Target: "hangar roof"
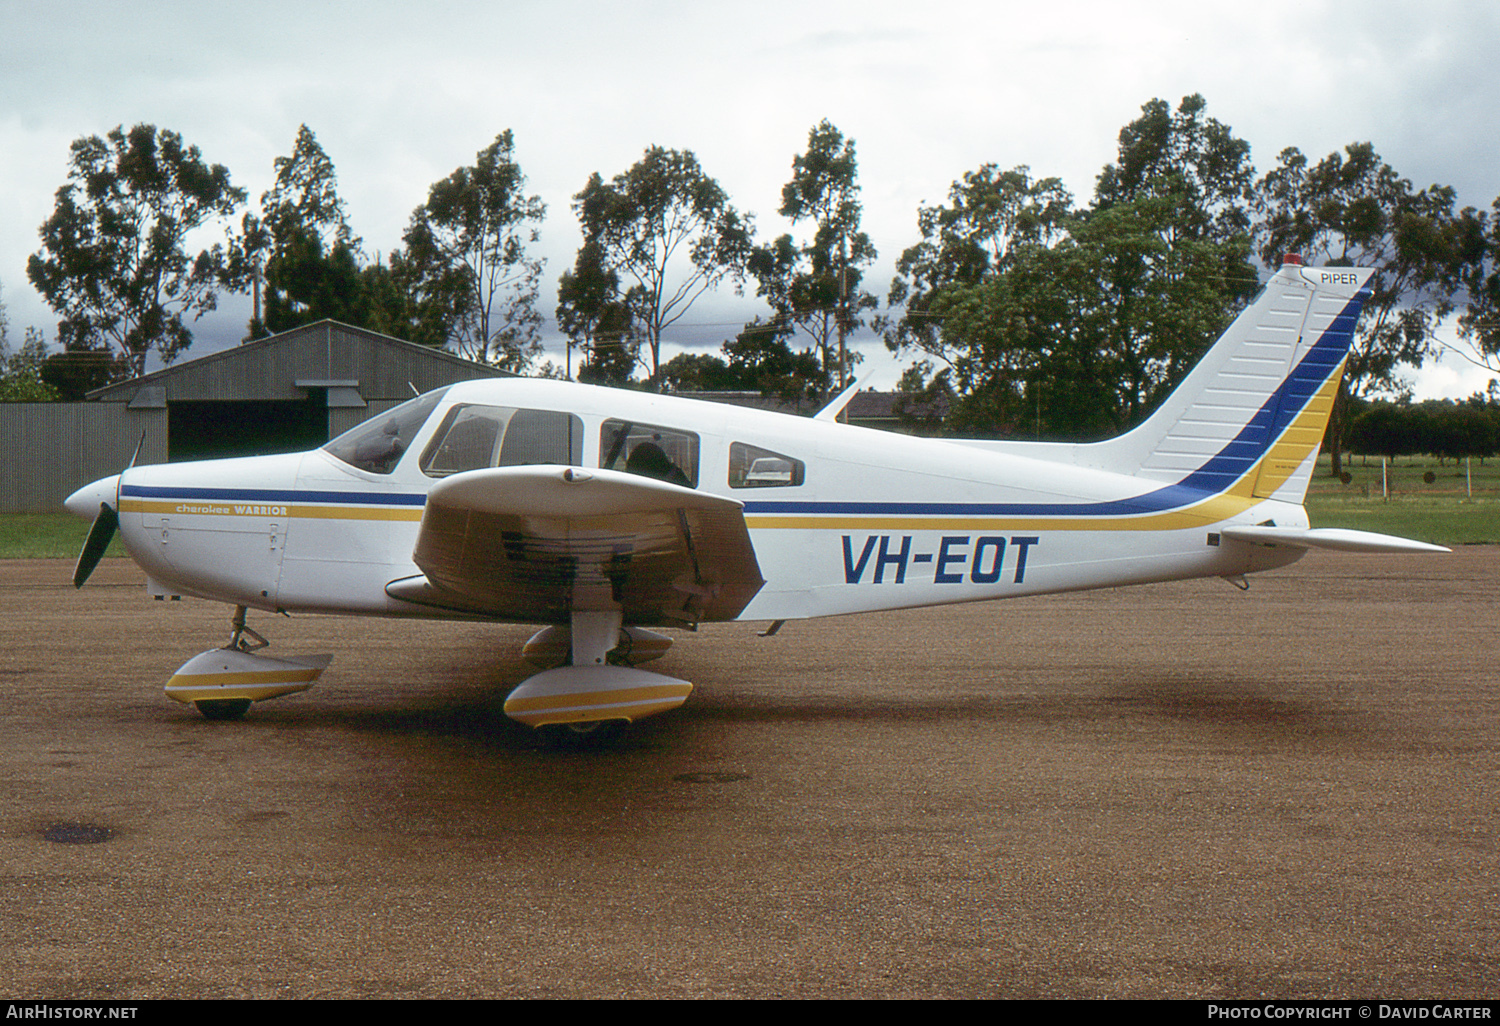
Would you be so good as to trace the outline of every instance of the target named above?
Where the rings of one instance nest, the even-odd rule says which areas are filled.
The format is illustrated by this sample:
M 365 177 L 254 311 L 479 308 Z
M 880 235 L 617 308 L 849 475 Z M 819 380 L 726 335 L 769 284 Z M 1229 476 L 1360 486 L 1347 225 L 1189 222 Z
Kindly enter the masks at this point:
M 359 405 L 372 400 L 401 400 L 455 381 L 511 375 L 494 367 L 462 359 L 452 354 L 328 319 L 199 358 L 177 363 L 156 372 L 89 392 L 89 401 L 130 403 L 133 408 L 161 408 L 170 400 L 292 400 L 305 398 L 309 388 L 328 388 L 330 405 Z

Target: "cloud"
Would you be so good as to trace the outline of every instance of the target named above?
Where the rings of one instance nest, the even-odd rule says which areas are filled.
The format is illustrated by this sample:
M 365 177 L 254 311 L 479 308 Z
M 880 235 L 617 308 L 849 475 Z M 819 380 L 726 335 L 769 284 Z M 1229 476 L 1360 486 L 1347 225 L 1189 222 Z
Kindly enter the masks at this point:
M 799 2 L 700 5 L 584 2 L 269 2 L 213 8 L 188 3 L 102 4 L 63 0 L 43 5 L 2 0 L 0 48 L 0 275 L 14 328 L 54 320 L 25 280 L 24 265 L 66 173 L 67 146 L 76 137 L 144 120 L 179 132 L 257 198 L 271 183 L 273 159 L 289 152 L 299 123 L 311 126 L 336 165 L 355 229 L 371 251 L 390 252 L 427 189 L 510 127 L 531 186 L 550 206 L 542 242 L 548 288 L 571 263 L 578 240 L 569 202 L 591 173 L 618 174 L 653 143 L 692 150 L 769 237 L 788 228 L 775 213 L 781 187 L 810 127 L 826 116 L 858 143 L 867 227 L 881 255 L 871 283 L 879 290 L 900 252 L 916 240 L 916 207 L 943 200 L 952 180 L 988 161 L 1060 177 L 1085 202 L 1121 128 L 1150 100 L 1203 93 L 1210 113 L 1249 141 L 1262 172 L 1291 144 L 1314 158 L 1365 139 L 1414 183 L 1451 182 L 1465 204 L 1488 206 L 1500 188 L 1495 166 L 1500 75 L 1485 50 L 1498 37 L 1500 9 L 1484 4 L 1269 2 L 1248 7 L 1180 2 L 1133 3 Z M 683 341 L 712 346 L 759 310 L 755 300 L 724 295 L 694 310 L 695 329 Z M 228 344 L 242 334 L 244 315 L 233 300 L 200 331 L 204 344 Z

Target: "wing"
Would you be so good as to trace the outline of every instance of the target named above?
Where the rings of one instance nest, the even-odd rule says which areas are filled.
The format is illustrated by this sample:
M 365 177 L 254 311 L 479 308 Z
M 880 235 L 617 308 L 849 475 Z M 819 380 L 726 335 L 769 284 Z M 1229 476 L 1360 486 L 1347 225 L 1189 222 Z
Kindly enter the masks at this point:
M 390 582 L 387 593 L 405 601 L 509 621 L 567 623 L 572 611 L 620 609 L 627 624 L 678 624 L 733 619 L 764 584 L 738 501 L 628 473 L 553 466 L 528 466 L 473 470 L 444 479 L 429 491 L 413 559 L 424 575 Z

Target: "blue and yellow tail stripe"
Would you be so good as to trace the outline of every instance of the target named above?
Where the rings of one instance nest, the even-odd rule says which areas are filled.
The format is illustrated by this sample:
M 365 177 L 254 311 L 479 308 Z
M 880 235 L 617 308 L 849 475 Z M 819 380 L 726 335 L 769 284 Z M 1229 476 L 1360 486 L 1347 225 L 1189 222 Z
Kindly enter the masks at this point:
M 1074 503 L 966 503 L 751 501 L 744 504 L 747 527 L 757 529 L 978 530 L 1024 527 L 1029 530 L 1158 531 L 1198 527 L 1236 516 L 1276 492 L 1320 445 L 1340 382 L 1354 328 L 1364 296 L 1353 298 L 1232 440 L 1178 482 L 1124 499 Z

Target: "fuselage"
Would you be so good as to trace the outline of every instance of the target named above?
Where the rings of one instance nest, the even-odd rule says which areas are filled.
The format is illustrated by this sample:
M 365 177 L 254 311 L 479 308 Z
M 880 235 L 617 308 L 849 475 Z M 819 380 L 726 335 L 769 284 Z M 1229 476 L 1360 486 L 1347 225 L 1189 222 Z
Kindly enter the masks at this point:
M 765 584 L 738 618 L 786 619 L 999 598 L 1202 576 L 1232 576 L 1289 563 L 1301 551 L 1220 543 L 1214 527 L 1222 523 L 1307 526 L 1302 506 L 1223 491 L 1214 494 L 1057 460 L 1058 447 L 1039 446 L 1034 459 L 1023 444 L 992 450 L 689 399 L 537 379 L 494 379 L 456 384 L 375 417 L 323 448 L 303 453 L 130 468 L 115 482 L 123 544 L 159 590 L 265 609 L 398 616 L 454 615 L 390 597 L 386 584 L 421 573 L 412 559 L 428 490 L 449 475 L 496 464 L 554 463 L 646 473 L 740 501 Z M 73 505 L 88 515 L 98 507 L 85 499 L 114 490 L 106 480 Z M 643 458 L 654 447 L 668 462 L 652 470 Z

